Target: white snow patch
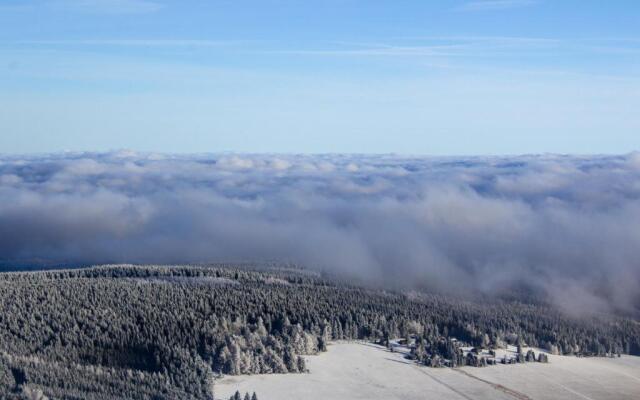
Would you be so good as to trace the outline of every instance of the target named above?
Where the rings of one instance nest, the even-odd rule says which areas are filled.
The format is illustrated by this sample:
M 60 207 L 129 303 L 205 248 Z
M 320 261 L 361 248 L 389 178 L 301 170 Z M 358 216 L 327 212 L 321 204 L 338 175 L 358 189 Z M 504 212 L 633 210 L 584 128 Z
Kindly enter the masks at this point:
M 215 399 L 228 399 L 237 389 L 241 392 L 256 392 L 260 400 L 298 400 L 397 399 L 412 400 L 435 399 L 511 399 L 517 398 L 573 400 L 598 399 L 639 399 L 640 393 L 640 357 L 624 356 L 620 358 L 583 358 L 549 355 L 549 364 L 533 363 L 491 366 L 483 368 L 464 367 L 459 371 L 447 368 L 437 369 L 418 366 L 403 358 L 403 354 L 390 352 L 383 347 L 365 343 L 350 343 L 331 344 L 327 353 L 306 357 L 310 374 L 286 374 L 224 377 L 214 384 Z

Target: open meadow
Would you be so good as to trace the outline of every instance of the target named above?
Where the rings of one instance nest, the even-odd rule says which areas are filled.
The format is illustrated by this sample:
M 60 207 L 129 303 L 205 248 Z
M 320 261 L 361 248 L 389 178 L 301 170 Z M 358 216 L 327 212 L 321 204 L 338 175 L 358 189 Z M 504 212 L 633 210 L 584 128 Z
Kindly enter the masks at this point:
M 260 400 L 383 399 L 421 400 L 428 399 L 521 399 L 560 399 L 564 400 L 581 399 L 593 400 L 602 399 L 640 399 L 640 357 L 626 356 L 619 358 L 584 358 L 549 355 L 549 364 L 532 363 L 509 365 L 496 365 L 483 368 L 465 367 L 455 369 L 447 368 L 430 368 L 419 366 L 404 358 L 402 353 L 389 351 L 383 347 L 361 342 L 331 344 L 326 353 L 307 357 L 308 374 L 286 374 L 225 377 L 214 384 L 215 399 L 227 399 L 237 390 L 243 393 L 255 391 Z

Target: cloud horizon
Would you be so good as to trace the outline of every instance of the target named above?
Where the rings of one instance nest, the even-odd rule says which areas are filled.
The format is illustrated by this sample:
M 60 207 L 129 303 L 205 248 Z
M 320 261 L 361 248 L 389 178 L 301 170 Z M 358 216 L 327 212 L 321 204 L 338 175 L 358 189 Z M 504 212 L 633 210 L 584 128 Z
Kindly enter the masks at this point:
M 366 282 L 405 288 L 427 288 L 446 292 L 491 294 L 524 288 L 544 295 L 546 299 L 569 311 L 638 311 L 640 287 L 640 225 L 640 153 L 594 156 L 538 155 L 482 157 L 433 157 L 382 155 L 296 155 L 228 154 L 175 155 L 119 151 L 104 153 L 62 153 L 25 156 L 0 155 L 0 261 L 4 264 L 188 263 L 230 261 L 288 261 Z

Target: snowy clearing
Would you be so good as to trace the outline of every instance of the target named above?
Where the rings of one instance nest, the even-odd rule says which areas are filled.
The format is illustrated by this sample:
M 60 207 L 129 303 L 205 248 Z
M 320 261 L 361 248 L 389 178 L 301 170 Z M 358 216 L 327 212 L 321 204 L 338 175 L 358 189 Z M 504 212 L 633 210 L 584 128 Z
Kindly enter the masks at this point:
M 237 390 L 244 392 L 256 392 L 260 400 L 391 399 L 413 400 L 436 399 L 557 399 L 561 400 L 634 399 L 640 398 L 640 357 L 624 356 L 620 358 L 581 358 L 549 355 L 549 364 L 530 363 L 513 365 L 499 365 L 482 368 L 466 367 L 458 369 L 439 369 L 420 367 L 402 358 L 402 354 L 389 352 L 383 347 L 365 343 L 337 343 L 330 346 L 328 352 L 315 356 L 306 357 L 310 374 L 267 375 L 226 377 L 215 382 L 216 399 L 227 399 Z

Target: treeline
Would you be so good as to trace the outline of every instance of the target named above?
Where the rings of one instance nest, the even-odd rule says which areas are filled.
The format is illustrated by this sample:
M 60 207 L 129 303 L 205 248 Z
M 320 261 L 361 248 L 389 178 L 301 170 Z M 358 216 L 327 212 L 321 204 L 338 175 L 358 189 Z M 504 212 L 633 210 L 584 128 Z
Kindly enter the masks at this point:
M 263 270 L 240 269 L 229 266 L 190 267 L 134 266 L 108 266 L 74 270 L 0 274 L 0 391 L 18 399 L 35 393 L 54 398 L 210 399 L 216 374 L 296 373 L 306 371 L 303 355 L 324 351 L 330 340 L 355 339 L 383 341 L 399 337 L 417 337 L 426 357 L 458 355 L 456 347 L 463 344 L 488 347 L 517 342 L 550 349 L 565 354 L 603 355 L 609 353 L 640 354 L 640 327 L 636 322 L 621 318 L 601 316 L 573 320 L 551 308 L 510 301 L 495 301 L 485 304 L 473 303 L 438 295 L 407 295 L 333 283 L 306 271 L 288 268 Z
M 229 400 L 258 400 L 258 398 L 255 392 L 251 395 L 247 392 L 245 394 L 243 398 L 241 394 L 239 391 L 236 391 L 234 395 L 230 396 Z

